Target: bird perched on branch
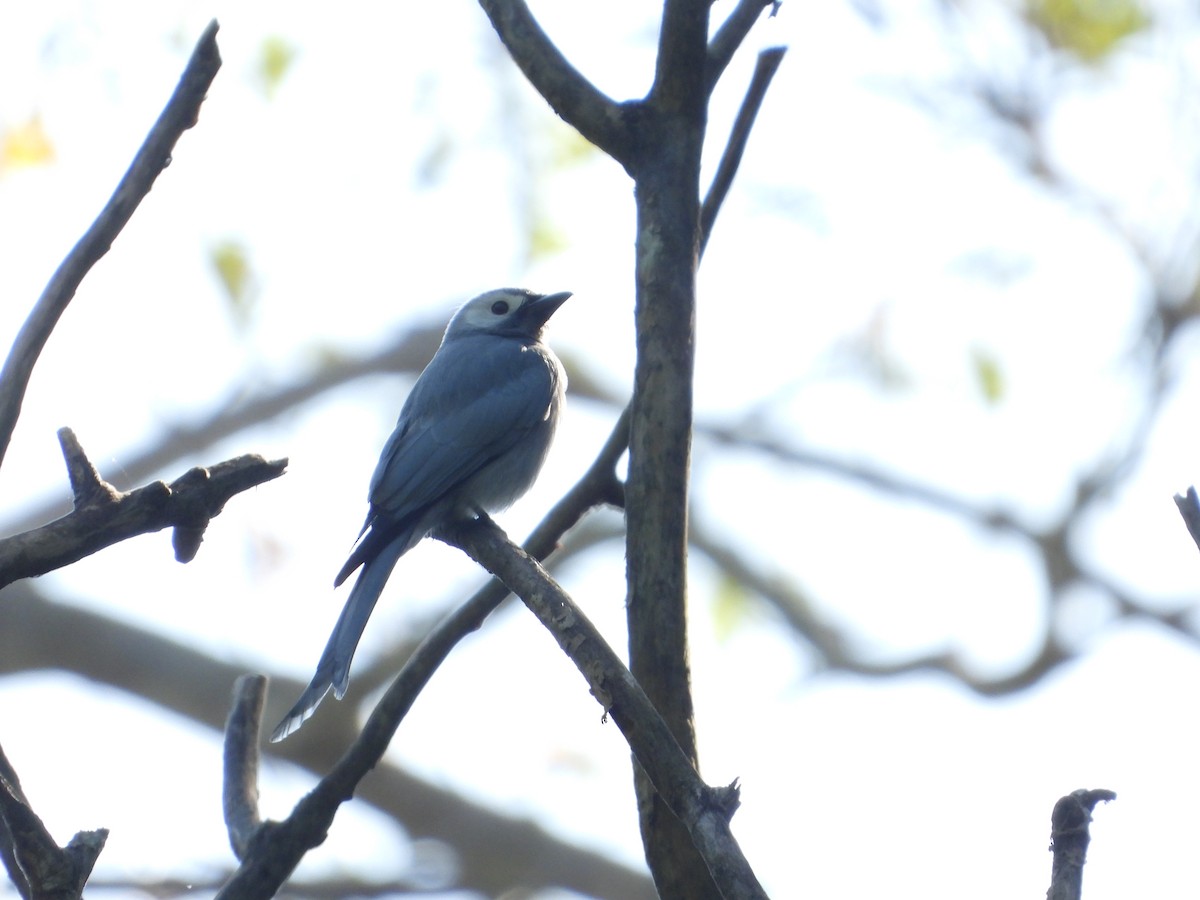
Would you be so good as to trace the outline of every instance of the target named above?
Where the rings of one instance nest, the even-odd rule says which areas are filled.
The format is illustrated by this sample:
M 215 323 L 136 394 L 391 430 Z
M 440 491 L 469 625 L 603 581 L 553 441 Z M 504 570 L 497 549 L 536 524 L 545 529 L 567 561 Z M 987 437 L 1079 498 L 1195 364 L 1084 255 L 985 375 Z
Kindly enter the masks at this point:
M 368 515 L 355 547 L 334 581 L 337 586 L 362 567 L 308 687 L 270 737 L 275 742 L 297 730 L 331 689 L 340 700 L 348 687 L 350 663 L 370 615 L 395 564 L 401 556 L 440 525 L 507 507 L 531 487 L 546 457 L 563 402 L 566 379 L 560 362 L 541 339 L 549 317 L 572 295 L 568 291 L 546 295 L 504 287 L 467 301 L 451 318 L 438 351 L 417 380 L 402 409 L 395 429 L 386 443 L 370 483 Z

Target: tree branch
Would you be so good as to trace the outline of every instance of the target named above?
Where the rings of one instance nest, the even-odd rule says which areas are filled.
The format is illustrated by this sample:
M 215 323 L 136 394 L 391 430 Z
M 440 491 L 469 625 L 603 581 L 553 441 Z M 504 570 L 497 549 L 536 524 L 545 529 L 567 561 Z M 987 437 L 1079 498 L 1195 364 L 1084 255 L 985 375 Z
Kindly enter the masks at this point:
M 626 108 L 604 95 L 570 64 L 540 27 L 524 0 L 480 0 L 480 4 L 500 39 L 526 78 L 549 104 L 555 113 L 573 127 L 585 138 L 628 168 L 632 160 L 636 144 L 635 136 L 626 123 Z
M 234 687 L 234 700 L 224 733 L 223 812 L 230 843 L 236 858 L 240 861 L 244 859 L 262 822 L 258 807 L 258 748 L 268 680 L 261 675 L 247 675 L 239 678 Z
M 687 605 L 687 518 L 692 433 L 696 275 L 700 245 L 699 176 L 707 113 L 705 78 L 709 0 L 666 0 L 661 24 L 655 81 L 645 105 L 641 149 L 634 174 L 637 211 L 635 324 L 637 353 L 631 409 L 630 452 L 626 510 L 627 612 L 630 669 L 694 766 L 698 764 L 688 650 Z M 685 822 L 678 821 L 648 774 L 635 764 L 634 781 L 645 853 L 658 890 L 663 896 L 708 900 L 719 894 Z
M 106 829 L 78 832 L 64 848 L 58 847 L 40 818 L 35 814 L 22 793 L 13 768 L 0 750 L 0 816 L 9 846 L 6 850 L 5 858 L 11 874 L 14 866 L 17 870 L 14 880 L 22 895 L 39 900 L 80 900 L 85 884 L 106 841 L 108 833 Z
M 106 206 L 55 272 L 19 333 L 0 373 L 0 464 L 3 460 L 18 419 L 24 395 L 34 366 L 53 329 L 91 267 L 105 255 L 159 175 L 170 164 L 172 150 L 182 133 L 197 122 L 200 106 L 221 64 L 216 42 L 217 22 L 213 20 L 201 36 L 174 92 Z
M 1091 790 L 1079 789 L 1060 799 L 1055 805 L 1052 815 L 1051 850 L 1053 856 L 1051 884 L 1047 894 L 1047 900 L 1080 900 L 1082 893 L 1082 877 L 1090 835 L 1089 829 L 1092 813 L 1097 803 L 1115 800 L 1117 795 L 1110 790 L 1100 789 Z
M 665 0 L 658 46 L 655 79 L 647 100 L 648 104 L 658 110 L 674 114 L 683 114 L 692 120 L 699 111 L 703 131 L 703 114 L 707 107 L 707 91 L 703 89 L 706 67 L 710 0 Z M 659 154 L 671 148 L 658 146 L 655 151 Z
M 1175 494 L 1174 500 L 1187 528 L 1195 543 L 1200 549 L 1200 496 L 1194 486 L 1189 486 L 1185 495 Z
M 724 21 L 709 44 L 707 53 L 706 78 L 707 90 L 710 94 L 735 53 L 759 18 L 763 9 L 768 6 L 774 7 L 770 15 L 775 16 L 781 0 L 740 0 L 737 6 Z
M 502 580 L 542 622 L 583 675 L 606 716 L 610 714 L 626 738 L 636 759 L 664 802 L 687 829 L 724 899 L 767 897 L 729 830 L 729 821 L 737 807 L 739 790 L 736 782 L 723 789 L 712 789 L 702 782 L 684 751 L 637 681 L 574 602 L 534 559 L 510 541 L 489 517 L 484 517 L 441 530 L 436 537 L 458 547 Z
M 130 537 L 174 527 L 175 556 L 181 562 L 189 562 L 197 552 L 210 518 L 217 516 L 233 495 L 281 476 L 287 467 L 287 459 L 268 461 L 257 455 L 245 455 L 205 468 L 195 467 L 170 484 L 158 481 L 124 494 L 102 481 L 69 428 L 58 432 L 74 493 L 75 508 L 70 514 L 42 527 L 0 540 L 0 588 L 18 579 L 36 576 L 62 567 Z
M 700 254 L 703 255 L 717 215 L 731 186 L 743 156 L 754 122 L 770 84 L 786 51 L 786 47 L 775 47 L 760 51 L 752 79 L 739 110 L 712 182 L 701 208 Z

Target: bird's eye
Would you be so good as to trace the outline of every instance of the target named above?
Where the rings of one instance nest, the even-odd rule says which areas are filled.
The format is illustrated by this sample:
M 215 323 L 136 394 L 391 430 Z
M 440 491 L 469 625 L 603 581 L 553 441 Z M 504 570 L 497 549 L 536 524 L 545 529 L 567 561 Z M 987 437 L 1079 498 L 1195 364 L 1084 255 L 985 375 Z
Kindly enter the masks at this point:
M 491 312 L 498 316 L 507 314 L 509 310 L 509 304 L 507 301 L 499 300 L 493 303 L 491 307 Z

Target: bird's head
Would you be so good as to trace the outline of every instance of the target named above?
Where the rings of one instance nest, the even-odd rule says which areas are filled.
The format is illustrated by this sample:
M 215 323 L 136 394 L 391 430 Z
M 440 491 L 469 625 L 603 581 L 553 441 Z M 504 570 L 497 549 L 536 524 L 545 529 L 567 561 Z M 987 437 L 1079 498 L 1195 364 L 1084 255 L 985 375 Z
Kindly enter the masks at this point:
M 539 340 L 550 316 L 571 296 L 571 292 L 562 292 L 545 295 L 518 288 L 502 288 L 487 292 L 467 302 L 453 316 L 446 330 L 446 339 L 468 334 L 486 333 Z

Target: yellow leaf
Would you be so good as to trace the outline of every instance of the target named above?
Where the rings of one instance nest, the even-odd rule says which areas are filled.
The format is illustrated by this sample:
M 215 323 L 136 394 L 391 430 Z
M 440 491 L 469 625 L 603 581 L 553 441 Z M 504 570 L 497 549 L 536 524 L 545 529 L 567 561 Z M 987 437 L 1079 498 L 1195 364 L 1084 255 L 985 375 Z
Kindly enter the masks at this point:
M 712 607 L 714 632 L 719 640 L 726 641 L 749 619 L 753 607 L 751 594 L 747 587 L 724 570 L 718 577 L 716 589 Z
M 1029 18 L 1053 46 L 1072 53 L 1088 64 L 1100 62 L 1124 39 L 1145 29 L 1149 23 L 1149 17 L 1137 0 L 1026 0 L 1026 11 Z
M 566 249 L 569 243 L 560 229 L 544 215 L 537 213 L 529 236 L 528 255 L 528 261 L 535 261 L 556 255 Z
M 999 360 L 990 352 L 981 348 L 974 348 L 972 352 L 972 365 L 977 385 L 985 401 L 990 405 L 997 405 L 1003 398 L 1005 387 L 1004 375 Z
M 266 95 L 271 98 L 284 79 L 296 57 L 296 52 L 294 47 L 280 37 L 267 37 L 262 43 L 257 66 L 257 75 Z
M 246 325 L 250 317 L 254 295 L 253 273 L 245 247 L 239 241 L 228 239 L 212 247 L 210 254 L 210 261 L 225 292 L 235 318 L 240 325 Z
M 559 168 L 577 164 L 599 156 L 599 151 L 595 146 L 580 135 L 574 128 L 556 123 L 549 135 L 551 141 L 550 162 L 553 167 Z
M 39 115 L 35 113 L 28 121 L 21 125 L 6 129 L 0 142 L 0 169 L 28 167 L 47 164 L 55 159 L 54 147 L 44 129 Z

